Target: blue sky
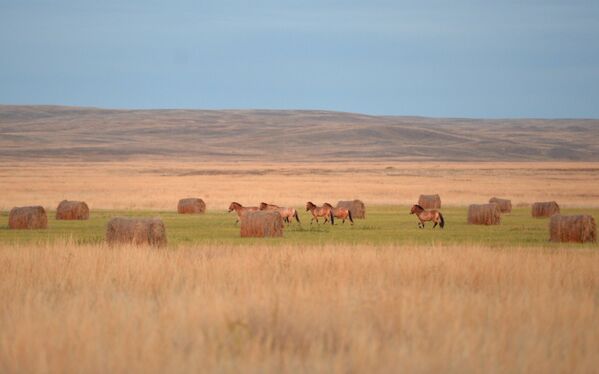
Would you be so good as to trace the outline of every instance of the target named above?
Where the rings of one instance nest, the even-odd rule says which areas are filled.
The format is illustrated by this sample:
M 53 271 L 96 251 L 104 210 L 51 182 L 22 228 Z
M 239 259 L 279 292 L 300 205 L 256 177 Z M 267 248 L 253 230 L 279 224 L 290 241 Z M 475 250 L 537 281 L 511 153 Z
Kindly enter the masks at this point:
M 467 117 L 599 118 L 599 1 L 259 1 L 182 1 L 0 0 L 0 104 L 52 104 L 126 108 L 241 108 L 324 109 L 379 114 Z

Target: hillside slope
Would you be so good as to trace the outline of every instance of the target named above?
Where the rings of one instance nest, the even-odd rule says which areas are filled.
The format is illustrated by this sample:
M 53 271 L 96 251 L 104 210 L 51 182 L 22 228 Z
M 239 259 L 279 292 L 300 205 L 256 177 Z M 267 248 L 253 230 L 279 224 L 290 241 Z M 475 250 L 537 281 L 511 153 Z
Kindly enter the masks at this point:
M 16 159 L 47 159 L 110 160 L 159 157 L 231 161 L 244 160 L 273 161 L 374 160 L 379 159 L 420 160 L 493 161 L 544 160 L 574 160 L 599 161 L 599 120 L 492 120 L 424 118 L 420 117 L 378 116 L 324 111 L 290 110 L 120 110 L 51 106 L 5 106 L 0 106 L 0 158 L 5 160 Z

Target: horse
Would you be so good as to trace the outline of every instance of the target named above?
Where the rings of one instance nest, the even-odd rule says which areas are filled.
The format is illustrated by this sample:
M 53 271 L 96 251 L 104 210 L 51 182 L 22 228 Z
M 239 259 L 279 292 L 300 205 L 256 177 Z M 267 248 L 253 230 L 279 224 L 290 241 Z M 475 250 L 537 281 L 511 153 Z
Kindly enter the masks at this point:
M 438 224 L 443 230 L 445 223 L 442 213 L 437 210 L 426 210 L 421 206 L 417 204 L 414 204 L 411 209 L 410 214 L 416 214 L 419 220 L 418 227 L 420 228 L 424 228 L 424 223 L 427 221 L 434 221 L 433 230 Z
M 331 205 L 319 207 L 315 205 L 315 204 L 311 202 L 306 202 L 306 211 L 310 211 L 312 215 L 310 223 L 311 225 L 314 220 L 316 220 L 317 224 L 319 223 L 318 218 L 320 217 L 324 217 L 324 223 L 328 222 L 329 218 L 332 225 L 334 224 L 334 217 L 332 209 L 330 206 Z
M 236 212 L 238 217 L 235 223 L 236 225 L 240 220 L 242 215 L 247 212 L 251 211 L 255 211 L 259 210 L 258 207 L 244 207 L 240 204 L 236 202 L 232 202 L 229 207 L 228 211 L 229 213 L 233 211 L 234 209 Z
M 342 219 L 342 223 L 344 224 L 345 220 L 348 219 L 350 220 L 352 226 L 354 223 L 353 218 L 350 210 L 346 208 L 338 207 L 334 207 L 330 204 L 329 203 L 325 203 L 322 205 L 328 207 L 333 210 L 332 211 L 333 214 L 335 218 Z
M 279 206 L 273 204 L 269 204 L 262 202 L 259 208 L 260 210 L 273 211 L 277 211 L 288 224 L 290 224 L 292 218 L 295 218 L 298 223 L 300 223 L 300 221 L 297 210 L 294 208 L 279 207 Z

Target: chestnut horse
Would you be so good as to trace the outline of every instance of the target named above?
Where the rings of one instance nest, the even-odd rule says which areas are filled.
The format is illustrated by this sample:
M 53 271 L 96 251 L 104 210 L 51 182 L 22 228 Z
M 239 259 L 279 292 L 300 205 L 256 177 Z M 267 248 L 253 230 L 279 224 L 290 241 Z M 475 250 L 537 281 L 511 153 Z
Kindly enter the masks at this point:
M 318 217 L 324 217 L 324 223 L 328 222 L 329 218 L 332 225 L 334 224 L 334 217 L 332 208 L 330 204 L 319 207 L 311 202 L 306 202 L 306 211 L 310 211 L 312 215 L 310 223 L 311 225 L 314 220 L 319 224 Z
M 335 218 L 342 219 L 342 223 L 344 223 L 347 218 L 351 223 L 352 226 L 354 223 L 351 212 L 349 209 L 340 207 L 334 207 L 330 204 L 328 203 L 324 203 L 323 206 L 326 206 L 332 209 L 332 212 Z
M 300 221 L 297 210 L 294 208 L 279 207 L 279 206 L 273 204 L 269 204 L 262 202 L 260 205 L 260 210 L 275 211 L 279 212 L 283 219 L 289 224 L 290 224 L 292 218 L 295 218 L 298 223 L 300 223 Z
M 441 213 L 437 210 L 426 210 L 421 206 L 417 204 L 414 204 L 411 209 L 410 214 L 416 214 L 420 222 L 418 224 L 419 228 L 424 228 L 424 223 L 427 221 L 433 221 L 434 223 L 433 228 L 435 228 L 438 223 L 441 228 L 444 228 L 445 222 L 443 217 Z
M 233 211 L 234 209 L 236 212 L 238 217 L 235 223 L 236 224 L 238 223 L 241 218 L 242 214 L 243 214 L 250 211 L 257 211 L 259 207 L 244 207 L 240 204 L 236 202 L 232 202 L 229 207 L 228 211 L 229 213 Z

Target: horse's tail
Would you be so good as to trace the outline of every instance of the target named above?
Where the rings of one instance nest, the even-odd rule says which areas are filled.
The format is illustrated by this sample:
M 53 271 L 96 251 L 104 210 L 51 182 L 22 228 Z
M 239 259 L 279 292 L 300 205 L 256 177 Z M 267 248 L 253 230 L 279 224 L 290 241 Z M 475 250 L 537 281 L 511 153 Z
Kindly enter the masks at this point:
M 352 224 L 354 223 L 352 215 L 351 210 L 348 210 L 348 217 L 350 221 Z
M 301 223 L 299 218 L 297 210 L 294 210 L 294 216 L 297 222 L 300 223 Z
M 442 214 L 439 211 L 440 224 L 439 224 L 441 228 L 444 228 L 445 222 Z
M 334 214 L 332 208 L 329 213 L 330 215 L 331 225 L 334 225 Z

